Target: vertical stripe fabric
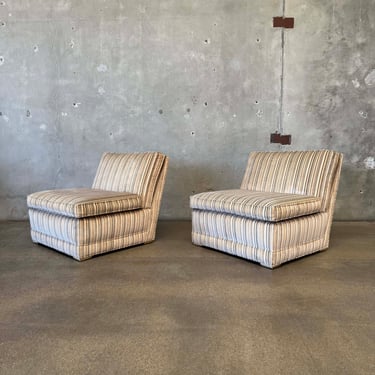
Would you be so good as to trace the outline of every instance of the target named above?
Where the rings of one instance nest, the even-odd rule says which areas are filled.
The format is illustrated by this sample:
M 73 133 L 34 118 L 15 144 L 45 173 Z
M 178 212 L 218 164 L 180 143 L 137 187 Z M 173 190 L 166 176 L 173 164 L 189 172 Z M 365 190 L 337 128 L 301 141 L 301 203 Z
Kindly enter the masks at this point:
M 46 212 L 30 209 L 29 212 L 31 228 L 36 228 L 37 230 L 32 229 L 32 238 L 34 242 L 38 242 L 68 254 L 78 260 L 83 260 L 99 254 L 133 245 L 150 242 L 149 223 L 150 223 L 152 214 L 151 209 L 145 209 L 125 212 L 108 215 L 102 215 L 80 219 L 60 215 L 56 215 Z M 131 238 L 133 242 L 128 242 Z
M 337 171 L 337 166 L 341 157 L 339 153 L 327 150 L 321 150 L 317 151 L 268 152 L 254 152 L 250 154 L 246 171 L 240 188 L 255 191 L 260 191 L 297 194 L 319 197 L 322 198 L 322 210 L 326 211 L 330 198 L 330 192 L 329 188 L 332 183 L 334 175 Z
M 304 196 L 296 194 L 276 193 L 253 191 L 242 189 L 234 189 L 230 190 L 226 190 L 211 192 L 197 194 L 191 197 L 190 204 L 191 208 L 219 212 L 223 212 L 255 219 L 274 222 L 320 212 L 321 208 L 321 199 L 317 197 Z
M 148 208 L 151 206 L 153 195 L 155 191 L 156 183 L 165 159 L 163 154 L 152 152 L 145 153 L 122 154 L 112 153 L 106 153 L 102 156 L 92 187 L 94 189 L 121 192 L 133 193 L 141 196 L 143 200 L 143 207 Z
M 28 197 L 32 241 L 48 246 L 73 257 L 78 260 L 84 260 L 103 253 L 153 241 L 155 238 L 157 222 L 168 165 L 168 157 L 159 153 L 145 153 L 123 154 L 105 153 L 101 159 L 91 192 L 82 189 L 83 197 L 77 197 L 80 190 L 70 189 L 60 191 L 54 191 L 35 193 Z M 114 189 L 108 192 L 105 188 Z M 104 201 L 107 195 L 108 202 Z
M 206 246 L 258 262 L 267 267 L 273 268 L 282 263 L 311 253 L 326 248 L 328 244 L 325 238 L 325 234 L 329 214 L 323 213 L 310 215 L 295 219 L 287 220 L 275 223 L 255 220 L 228 214 L 205 211 L 193 210 L 192 215 L 192 223 L 193 243 L 197 245 Z
M 329 246 L 329 238 L 342 161 L 342 155 L 334 151 L 321 150 L 317 151 L 267 152 L 254 152 L 250 154 L 247 166 L 240 190 L 202 193 L 191 197 L 192 217 L 192 240 L 194 244 L 209 247 L 257 262 L 268 268 L 273 268 L 285 262 L 325 249 Z M 303 212 L 300 207 L 301 198 L 304 206 Z M 250 192 L 245 194 L 244 189 Z M 318 198 L 315 202 L 312 197 Z
M 27 198 L 27 203 L 29 208 L 39 209 L 57 214 L 79 218 L 93 216 L 142 208 L 142 198 L 138 195 L 130 193 L 124 193 L 94 189 L 82 188 L 72 189 L 49 190 L 30 194 Z

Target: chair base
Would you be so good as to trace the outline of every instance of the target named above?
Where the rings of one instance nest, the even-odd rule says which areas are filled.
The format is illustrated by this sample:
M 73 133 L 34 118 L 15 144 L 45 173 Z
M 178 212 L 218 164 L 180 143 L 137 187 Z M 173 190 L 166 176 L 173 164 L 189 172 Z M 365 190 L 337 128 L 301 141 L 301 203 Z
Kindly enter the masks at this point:
M 75 218 L 67 217 L 37 210 L 29 209 L 32 241 L 47 246 L 72 257 L 80 261 L 88 259 L 96 255 L 137 245 L 151 242 L 155 239 L 156 227 L 156 222 L 150 209 L 146 209 L 79 219 Z
M 192 242 L 197 245 L 208 247 L 259 263 L 263 266 L 272 269 L 284 263 L 328 248 L 329 228 L 329 215 L 325 213 L 317 214 L 276 223 L 264 222 L 232 215 L 207 211 L 193 210 Z M 288 242 L 284 242 L 283 238 L 288 238 Z
M 323 244 L 323 240 L 318 240 L 311 243 L 298 246 L 286 250 L 277 254 L 261 249 L 252 248 L 252 247 L 226 240 L 222 240 L 192 232 L 192 241 L 194 245 L 206 247 L 236 256 L 259 264 L 264 267 L 271 269 L 277 268 L 277 267 L 286 262 L 322 251 L 329 247 Z M 272 258 L 278 258 L 277 262 L 273 261 Z M 216 242 L 216 246 L 212 244 Z M 290 254 L 294 254 L 294 256 L 290 256 Z
M 98 255 L 139 245 L 151 243 L 154 240 L 144 240 L 145 237 L 149 236 L 149 233 L 140 233 L 119 239 L 87 245 L 75 245 L 64 241 L 54 237 L 49 236 L 39 232 L 31 231 L 31 238 L 34 243 L 41 244 L 71 257 L 78 261 L 83 261 Z

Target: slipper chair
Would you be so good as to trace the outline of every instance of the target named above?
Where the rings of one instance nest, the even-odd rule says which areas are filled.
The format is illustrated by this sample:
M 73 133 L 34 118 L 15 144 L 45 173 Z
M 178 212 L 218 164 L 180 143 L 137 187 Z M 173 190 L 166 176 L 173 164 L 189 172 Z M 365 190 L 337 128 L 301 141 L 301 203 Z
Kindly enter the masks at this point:
M 192 210 L 192 240 L 194 244 L 215 249 L 253 261 L 269 268 L 274 268 L 285 262 L 328 248 L 330 232 L 342 162 L 342 155 L 333 151 L 322 150 L 316 151 L 268 152 L 254 152 L 250 153 L 246 170 L 240 189 L 205 192 L 191 196 L 190 203 Z
M 154 152 L 144 153 L 104 153 L 101 159 L 91 188 L 52 190 L 38 192 L 28 195 L 27 201 L 31 230 L 31 237 L 33 242 L 45 245 L 81 261 L 97 255 L 135 245 L 152 242 L 155 238 L 156 228 L 168 163 L 168 158 L 160 153 Z

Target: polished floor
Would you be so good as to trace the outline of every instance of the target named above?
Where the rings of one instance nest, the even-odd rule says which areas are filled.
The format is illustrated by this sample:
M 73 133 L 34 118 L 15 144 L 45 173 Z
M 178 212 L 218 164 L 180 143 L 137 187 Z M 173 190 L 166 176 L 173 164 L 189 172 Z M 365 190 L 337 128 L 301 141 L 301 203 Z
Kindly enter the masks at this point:
M 156 241 L 151 244 L 103 255 L 80 263 L 64 255 L 31 242 L 28 222 L 0 222 L 0 374 L 49 374 L 105 374 L 231 374 L 273 374 L 375 374 L 375 223 L 333 223 L 330 249 L 271 270 L 241 259 L 190 244 L 190 222 L 160 222 Z

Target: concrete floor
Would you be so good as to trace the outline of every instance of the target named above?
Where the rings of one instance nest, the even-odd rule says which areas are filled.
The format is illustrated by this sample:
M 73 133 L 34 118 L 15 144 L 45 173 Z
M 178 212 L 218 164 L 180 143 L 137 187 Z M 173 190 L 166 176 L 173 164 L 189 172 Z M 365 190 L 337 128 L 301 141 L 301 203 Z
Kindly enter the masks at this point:
M 375 296 L 375 223 L 334 223 L 329 250 L 284 265 L 272 271 L 250 262 L 218 252 L 198 247 L 190 243 L 190 222 L 159 222 L 157 241 L 151 244 L 109 254 L 80 263 L 66 256 L 30 242 L 28 222 L 1 222 L 0 228 L 0 374 L 91 374 L 273 374 L 374 374 L 375 332 L 374 326 Z

